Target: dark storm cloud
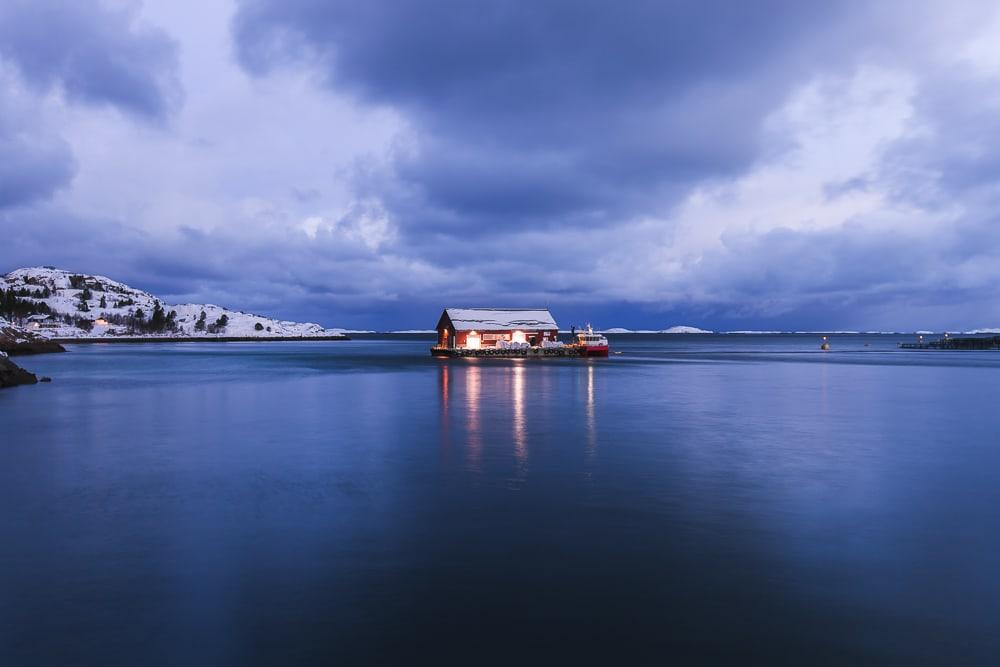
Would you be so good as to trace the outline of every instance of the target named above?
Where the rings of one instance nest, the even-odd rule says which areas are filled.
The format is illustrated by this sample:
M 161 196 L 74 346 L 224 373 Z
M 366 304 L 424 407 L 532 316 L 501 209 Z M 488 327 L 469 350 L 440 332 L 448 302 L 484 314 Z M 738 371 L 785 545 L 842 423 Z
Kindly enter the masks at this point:
M 551 305 L 561 320 L 654 329 L 681 323 L 717 328 L 921 327 L 987 324 L 1000 265 L 1000 114 L 992 92 L 1000 79 L 988 4 L 893 3 L 721 2 L 375 2 L 239 0 L 234 18 L 215 5 L 11 0 L 0 3 L 0 253 L 5 268 L 45 263 L 114 277 L 177 302 L 213 302 L 285 317 L 358 327 L 430 326 L 441 304 Z M 192 103 L 178 107 L 181 74 Z M 245 73 L 268 79 L 246 85 Z
M 403 108 L 420 132 L 416 147 L 395 160 L 395 175 L 418 192 L 397 215 L 421 228 L 483 230 L 477 223 L 584 225 L 617 220 L 654 209 L 700 179 L 731 175 L 748 166 L 758 156 L 761 118 L 783 101 L 789 86 L 822 54 L 825 40 L 816 38 L 817 27 L 829 31 L 839 18 L 834 4 L 787 2 L 743 3 L 666 2 L 613 3 L 569 2 L 479 4 L 453 1 L 423 3 L 283 2 L 252 0 L 242 3 L 233 26 L 239 55 L 246 69 L 259 74 L 286 64 L 314 63 L 331 86 L 353 91 L 369 102 Z
M 0 116 L 0 187 L 0 210 L 10 207 L 22 205 L 46 198 L 69 183 L 75 172 L 76 164 L 68 145 L 60 139 L 27 133 L 24 128 L 13 128 Z M 0 104 L 0 115 L 4 106 Z
M 137 26 L 129 13 L 107 9 L 98 2 L 86 0 L 63 2 L 51 0 L 5 0 L 0 6 L 0 59 L 14 65 L 29 85 L 41 90 L 59 87 L 71 101 L 109 105 L 144 118 L 163 119 L 179 101 L 180 89 L 177 77 L 177 47 L 163 31 Z
M 718 320 L 738 314 L 758 321 L 800 315 L 812 321 L 868 317 L 883 324 L 890 313 L 907 323 L 906 305 L 941 303 L 949 293 L 964 299 L 997 277 L 988 268 L 997 252 L 993 240 L 997 151 L 983 148 L 1000 142 L 995 105 L 981 101 L 996 79 L 970 76 L 968 64 L 953 57 L 970 35 L 982 33 L 988 4 L 951 9 L 936 3 L 912 3 L 904 14 L 891 5 L 786 2 L 490 3 L 368 3 L 244 0 L 232 25 L 239 59 L 247 71 L 259 75 L 307 66 L 330 90 L 399 111 L 413 130 L 382 170 L 361 171 L 353 184 L 357 192 L 380 200 L 400 229 L 400 249 L 439 266 L 464 268 L 461 284 L 448 287 L 452 296 L 549 295 L 564 302 L 579 292 L 579 276 L 596 268 L 610 289 L 596 299 L 624 298 L 648 305 L 663 300 Z M 807 219 L 816 209 L 804 202 L 800 219 L 789 204 L 781 221 L 767 219 L 774 209 L 738 208 L 725 219 L 699 218 L 694 224 L 708 230 L 697 251 L 671 250 L 681 213 L 673 207 L 703 184 L 721 190 L 801 149 L 801 142 L 837 162 L 860 165 L 818 188 L 827 208 L 844 217 L 815 225 Z M 812 140 L 851 118 L 843 104 L 869 115 L 874 131 L 867 158 L 850 163 L 866 126 L 837 143 Z M 888 128 L 895 108 L 908 109 L 900 135 Z M 883 200 L 883 212 L 851 202 Z M 805 107 L 788 109 L 806 91 Z M 865 98 L 866 84 L 883 92 Z M 965 318 L 976 309 L 947 312 Z

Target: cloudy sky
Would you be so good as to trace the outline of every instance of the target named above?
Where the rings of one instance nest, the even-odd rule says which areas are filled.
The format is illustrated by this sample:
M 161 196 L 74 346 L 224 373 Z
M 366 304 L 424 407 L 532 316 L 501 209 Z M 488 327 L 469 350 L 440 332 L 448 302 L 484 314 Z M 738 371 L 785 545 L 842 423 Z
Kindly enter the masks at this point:
M 427 0 L 418 2 L 111 0 L 4 0 L 0 5 L 0 272 L 27 265 L 50 265 L 117 278 L 177 302 L 208 302 L 334 326 L 377 328 L 432 327 L 442 305 L 550 305 L 559 321 L 653 329 L 681 323 L 714 328 L 911 329 L 1000 325 L 1000 10 L 996 2 L 896 2 L 508 1 Z

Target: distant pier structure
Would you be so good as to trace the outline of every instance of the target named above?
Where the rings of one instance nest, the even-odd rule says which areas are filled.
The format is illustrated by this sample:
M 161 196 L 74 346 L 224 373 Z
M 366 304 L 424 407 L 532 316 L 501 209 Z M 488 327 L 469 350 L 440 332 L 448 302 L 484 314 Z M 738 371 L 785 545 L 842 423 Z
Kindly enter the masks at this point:
M 548 309 L 540 308 L 445 308 L 440 317 L 436 328 L 438 336 L 437 345 L 430 351 L 437 356 L 475 356 L 479 357 L 498 356 L 579 356 L 579 351 L 558 341 L 558 326 Z
M 1000 350 L 1000 336 L 953 337 L 945 333 L 942 339 L 924 342 L 922 335 L 916 343 L 900 343 L 898 347 L 906 349 L 965 350 Z

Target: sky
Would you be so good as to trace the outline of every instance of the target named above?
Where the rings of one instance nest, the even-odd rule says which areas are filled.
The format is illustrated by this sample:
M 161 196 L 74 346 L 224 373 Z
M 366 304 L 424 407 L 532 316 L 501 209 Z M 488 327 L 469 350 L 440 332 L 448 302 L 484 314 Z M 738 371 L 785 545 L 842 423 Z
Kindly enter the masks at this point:
M 425 1 L 249 0 L 205 3 L 188 0 L 4 0 L 0 5 L 0 272 L 42 264 L 112 277 L 176 302 L 214 303 L 283 318 L 363 329 L 432 328 L 443 306 L 548 306 L 560 323 L 657 329 L 682 323 L 712 329 L 942 330 L 1000 326 L 1000 5 L 994 2 L 901 0 L 881 2 L 719 1 Z

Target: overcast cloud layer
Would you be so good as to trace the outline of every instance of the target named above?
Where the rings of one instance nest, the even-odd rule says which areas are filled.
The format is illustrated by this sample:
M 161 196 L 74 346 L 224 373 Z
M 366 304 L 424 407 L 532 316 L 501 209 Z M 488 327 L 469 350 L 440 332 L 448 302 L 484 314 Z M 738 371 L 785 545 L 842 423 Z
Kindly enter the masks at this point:
M 0 5 L 0 269 L 43 264 L 112 276 L 177 301 L 211 301 L 283 317 L 360 328 L 430 327 L 444 305 L 549 305 L 561 321 L 650 329 L 681 323 L 724 329 L 901 329 L 1000 326 L 1000 225 L 1000 10 L 991 2 L 805 3 L 607 2 L 342 2 L 255 0 L 233 3 L 11 0 Z

